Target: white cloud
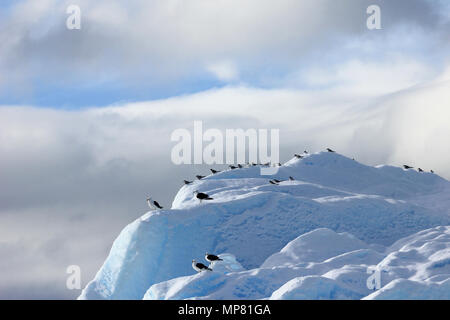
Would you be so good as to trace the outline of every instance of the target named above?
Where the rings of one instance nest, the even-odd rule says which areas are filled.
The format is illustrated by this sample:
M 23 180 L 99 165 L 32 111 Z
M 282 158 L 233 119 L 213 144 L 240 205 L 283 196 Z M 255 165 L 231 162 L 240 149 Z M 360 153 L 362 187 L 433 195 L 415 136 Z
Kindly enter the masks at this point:
M 228 82 L 235 80 L 237 80 L 239 74 L 237 66 L 231 61 L 225 60 L 223 60 L 218 62 L 212 63 L 207 65 L 207 70 L 214 75 L 217 79 L 221 81 Z

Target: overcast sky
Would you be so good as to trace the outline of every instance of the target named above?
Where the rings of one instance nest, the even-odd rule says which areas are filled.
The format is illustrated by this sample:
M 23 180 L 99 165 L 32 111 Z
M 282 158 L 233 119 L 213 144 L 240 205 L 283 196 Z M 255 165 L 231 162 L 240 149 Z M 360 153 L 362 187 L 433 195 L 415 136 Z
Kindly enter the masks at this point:
M 280 129 L 280 160 L 287 161 L 294 153 L 307 149 L 314 152 L 330 147 L 365 164 L 408 164 L 434 170 L 445 178 L 450 179 L 450 6 L 448 1 L 414 0 L 368 1 L 303 0 L 264 1 L 198 0 L 125 1 L 107 0 L 25 0 L 0 2 L 0 298 L 75 298 L 80 291 L 65 289 L 66 267 L 73 264 L 81 266 L 83 287 L 92 278 L 106 257 L 114 239 L 125 225 L 147 211 L 145 197 L 150 194 L 168 208 L 183 179 L 192 179 L 195 174 L 204 174 L 209 166 L 173 165 L 170 157 L 172 146 L 170 135 L 177 127 L 193 131 L 193 120 L 201 120 L 205 129 Z M 78 4 L 81 10 L 81 30 L 68 30 L 66 26 L 68 4 Z M 368 30 L 366 9 L 372 3 L 381 7 L 381 30 Z

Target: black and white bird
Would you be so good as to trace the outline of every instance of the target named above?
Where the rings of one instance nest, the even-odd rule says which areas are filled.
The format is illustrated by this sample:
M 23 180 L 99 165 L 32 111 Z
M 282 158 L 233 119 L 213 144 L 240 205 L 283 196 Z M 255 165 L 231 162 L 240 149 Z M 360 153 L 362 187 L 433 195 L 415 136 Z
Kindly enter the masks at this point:
M 434 174 L 434 171 L 432 170 L 429 171 Z
M 293 181 L 295 180 L 296 179 L 291 176 L 289 176 L 289 180 L 292 181 Z
M 424 170 L 420 168 L 418 168 L 419 173 L 420 172 L 424 172 Z
M 238 168 L 236 166 L 230 165 L 229 164 L 229 168 L 232 170 Z
M 415 168 L 407 165 L 403 165 L 403 168 L 407 170 L 410 169 Z
M 305 154 L 308 154 L 308 151 L 306 150 L 305 149 L 303 153 Z
M 152 200 L 152 198 L 150 197 L 147 198 L 147 203 L 150 208 L 154 210 L 164 209 L 163 208 L 157 201 Z
M 199 181 L 200 180 L 206 176 L 196 175 L 196 177 Z
M 270 162 L 267 162 L 261 165 L 265 166 L 269 166 L 270 164 Z
M 224 260 L 219 257 L 213 254 L 207 253 L 205 255 L 205 260 L 209 262 L 223 261 Z
M 219 173 L 221 171 L 217 170 L 211 169 L 210 170 L 212 173 L 213 174 Z
M 281 180 L 275 179 L 271 179 L 275 182 L 278 183 L 283 182 Z
M 193 181 L 184 180 L 184 184 L 187 185 L 191 184 Z
M 299 159 L 302 159 L 303 157 L 303 156 L 298 154 L 294 154 L 294 158 L 295 157 Z
M 192 193 L 196 196 L 196 198 L 200 200 L 200 202 L 203 200 L 213 200 L 213 198 L 211 198 L 208 194 L 200 192 L 197 190 Z
M 329 152 L 335 152 L 335 151 L 329 148 L 325 149 Z
M 270 185 L 271 184 L 278 185 L 279 183 L 275 181 L 271 180 L 269 180 Z
M 242 169 L 243 167 L 243 165 L 239 164 L 237 165 L 239 169 Z
M 198 272 L 207 271 L 211 271 L 213 270 L 202 263 L 195 261 L 197 260 L 192 260 L 192 266 L 194 270 Z

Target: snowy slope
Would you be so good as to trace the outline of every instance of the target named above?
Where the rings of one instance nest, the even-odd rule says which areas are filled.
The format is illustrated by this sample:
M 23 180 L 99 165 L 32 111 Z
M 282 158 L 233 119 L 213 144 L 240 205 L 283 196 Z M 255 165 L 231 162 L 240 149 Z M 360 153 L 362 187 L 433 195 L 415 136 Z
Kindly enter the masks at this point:
M 263 266 L 261 278 L 274 277 L 268 267 L 272 263 L 269 257 L 276 260 L 279 268 L 278 259 L 289 261 L 288 250 L 279 251 L 298 236 L 319 228 L 319 234 L 313 233 L 319 240 L 289 244 L 302 247 L 297 263 L 304 263 L 305 259 L 315 263 L 324 262 L 325 256 L 338 257 L 349 262 L 361 256 L 365 257 L 373 264 L 381 251 L 398 240 L 428 228 L 450 224 L 450 210 L 449 205 L 450 183 L 434 174 L 417 172 L 388 166 L 376 167 L 366 166 L 338 154 L 325 152 L 310 155 L 300 160 L 294 158 L 279 168 L 275 176 L 261 176 L 258 167 L 231 170 L 208 177 L 191 185 L 182 187 L 175 198 L 170 210 L 149 212 L 126 227 L 115 241 L 107 259 L 95 277 L 82 292 L 80 299 L 142 299 L 145 293 L 159 297 L 159 293 L 146 292 L 151 286 L 177 277 L 192 275 L 191 260 L 203 258 L 205 251 L 220 253 L 227 252 L 233 254 L 243 269 L 254 269 Z M 290 280 L 298 277 L 297 273 L 285 269 L 286 277 L 266 288 L 258 289 L 258 283 L 249 278 L 248 287 L 256 291 L 251 294 L 245 290 L 235 297 L 270 297 L 272 293 Z M 209 284 L 234 286 L 226 274 L 215 273 L 194 275 Z M 192 195 L 195 190 L 207 193 L 215 199 L 201 204 Z M 270 178 L 286 179 L 292 175 L 297 181 L 285 181 L 277 185 L 268 184 Z M 330 285 L 328 280 L 309 278 L 301 283 L 317 282 L 324 286 Z M 217 298 L 227 297 L 229 291 L 215 292 Z M 333 237 L 330 246 L 321 242 L 323 237 Z M 340 246 L 334 244 L 338 238 L 345 242 Z M 350 233 L 335 236 L 333 231 Z M 306 275 L 317 276 L 315 271 Z M 367 292 L 358 292 L 358 297 Z M 271 256 L 277 252 L 278 258 Z M 161 285 L 173 288 L 166 283 Z
M 327 229 L 317 229 L 292 241 L 279 252 L 268 258 L 260 268 L 244 271 L 230 271 L 225 268 L 232 259 L 227 259 L 212 266 L 215 272 L 208 272 L 177 278 L 151 286 L 143 299 L 312 299 L 450 299 L 450 227 L 437 227 L 420 232 L 402 240 L 388 248 L 377 247 L 384 252 L 374 251 L 370 246 L 346 233 L 339 234 Z M 367 272 L 369 266 L 381 269 L 381 289 L 374 292 L 368 288 L 366 283 L 369 276 Z M 308 248 L 315 248 L 314 252 L 306 249 Z

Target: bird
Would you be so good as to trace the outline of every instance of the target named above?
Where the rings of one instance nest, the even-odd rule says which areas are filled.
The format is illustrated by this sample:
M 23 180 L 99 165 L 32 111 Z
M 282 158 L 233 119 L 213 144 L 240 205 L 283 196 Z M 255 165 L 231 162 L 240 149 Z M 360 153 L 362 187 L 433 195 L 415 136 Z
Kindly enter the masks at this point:
M 334 153 L 335 151 L 329 148 L 325 149 L 329 152 L 330 152 Z
M 257 164 L 253 162 L 250 164 L 253 166 L 257 166 Z
M 268 162 L 261 165 L 265 166 L 269 166 L 270 164 L 270 162 Z
M 164 208 L 156 201 L 152 200 L 152 198 L 150 197 L 147 198 L 147 203 L 150 208 L 155 210 L 162 209 Z
M 192 266 L 194 270 L 198 272 L 207 271 L 211 271 L 213 270 L 202 263 L 195 261 L 197 260 L 192 260 Z
M 209 262 L 222 261 L 224 260 L 219 257 L 213 254 L 207 253 L 205 255 L 205 260 Z
M 278 183 L 283 182 L 281 180 L 275 179 L 271 179 L 275 182 Z
M 403 165 L 404 169 L 410 169 L 415 168 L 407 165 Z
M 303 156 L 298 154 L 294 154 L 294 158 L 295 157 L 299 159 L 303 158 Z
M 192 183 L 194 181 L 183 180 L 185 185 L 188 185 Z
M 221 171 L 217 170 L 211 169 L 210 170 L 212 173 L 213 174 L 219 173 Z
M 196 175 L 196 177 L 199 181 L 200 180 L 206 176 Z
M 295 180 L 296 179 L 291 176 L 289 176 L 289 180 L 292 181 L 293 181 Z
M 201 202 L 203 200 L 213 200 L 213 198 L 211 198 L 208 194 L 200 192 L 197 190 L 192 193 L 196 196 L 196 199 L 197 197 L 200 201 Z
M 420 172 L 424 172 L 424 170 L 420 168 L 418 168 L 419 173 Z
M 308 151 L 306 150 L 304 150 L 304 154 L 308 154 Z
M 230 165 L 229 164 L 229 168 L 232 170 L 238 168 L 236 166 Z
M 269 180 L 270 185 L 271 184 L 278 185 L 278 182 L 271 180 Z
M 429 171 L 434 174 L 434 171 L 432 170 Z
M 238 168 L 242 169 L 244 167 L 240 164 L 236 165 L 238 166 Z

